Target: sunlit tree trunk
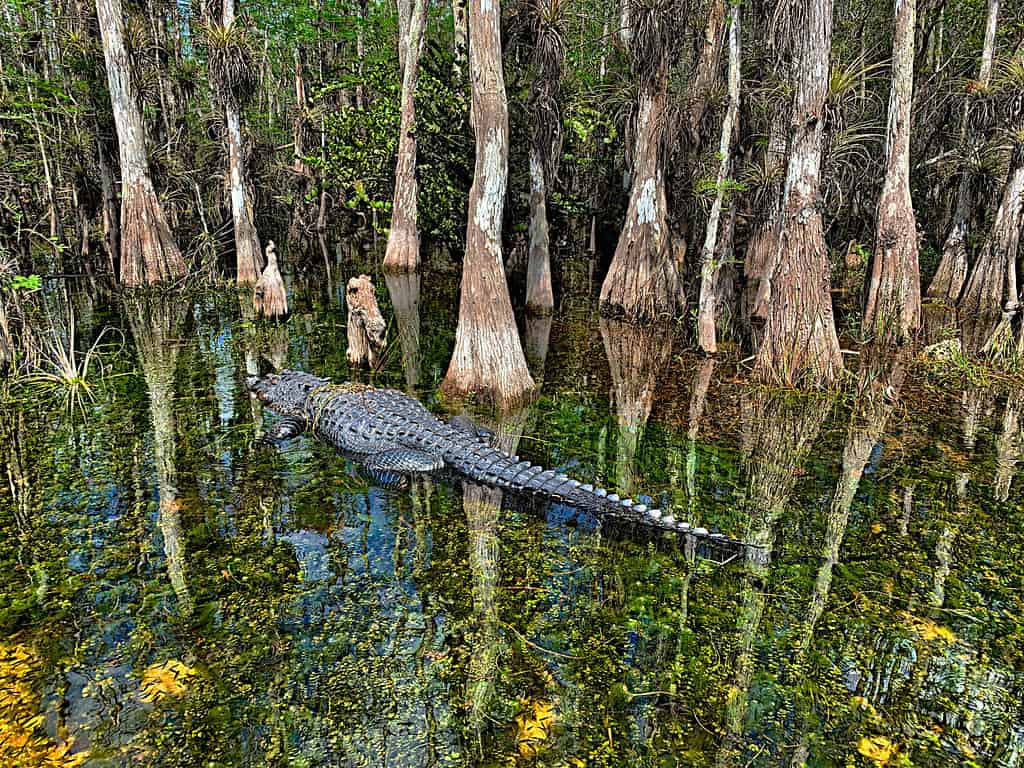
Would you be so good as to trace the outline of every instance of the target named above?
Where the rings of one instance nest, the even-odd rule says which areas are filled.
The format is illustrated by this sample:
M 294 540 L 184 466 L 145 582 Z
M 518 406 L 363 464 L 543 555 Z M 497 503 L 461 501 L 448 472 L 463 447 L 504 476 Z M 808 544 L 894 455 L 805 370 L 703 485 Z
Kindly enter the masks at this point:
M 962 168 L 951 227 L 944 243 L 940 263 L 927 291 L 927 298 L 953 305 L 960 299 L 968 271 L 967 235 L 969 223 L 974 205 L 970 169 Z M 980 86 L 986 88 L 990 84 L 1000 0 L 988 0 L 986 26 L 978 79 Z M 970 97 L 965 100 L 961 128 L 961 144 L 967 151 L 980 140 L 969 127 Z
M 229 175 L 231 206 L 236 249 L 237 282 L 241 285 L 255 284 L 262 272 L 264 265 L 260 241 L 255 225 L 251 199 L 248 193 L 244 161 L 244 144 L 241 132 L 240 106 L 233 96 L 227 95 L 224 106 L 229 160 Z M 222 24 L 225 29 L 230 29 L 235 21 L 234 0 L 222 0 Z
M 142 118 L 132 92 L 129 61 L 124 41 L 125 27 L 120 0 L 96 0 L 97 13 L 103 44 L 111 102 L 118 136 L 121 171 L 121 282 L 128 288 L 182 278 L 187 273 L 186 265 L 172 234 L 150 179 Z
M 668 63 L 666 55 L 662 55 L 656 72 L 640 83 L 639 106 L 633 155 L 633 175 L 626 217 L 614 256 L 601 290 L 600 305 L 603 314 L 623 314 L 628 320 L 641 321 L 675 317 L 682 309 L 683 296 L 679 271 L 682 265 L 682 248 L 677 248 L 668 227 L 663 165 L 662 139 L 668 104 Z
M 1019 298 L 1016 271 L 1016 260 L 1019 243 L 1024 199 L 1024 144 L 1019 144 L 1012 153 L 1008 175 L 1003 187 L 1000 201 L 991 230 L 985 240 L 958 307 L 962 331 L 963 350 L 972 353 L 979 353 L 989 340 L 999 324 L 1004 307 L 1011 313 L 1016 313 Z
M 918 260 L 918 236 L 910 188 L 910 145 L 916 15 L 916 0 L 895 0 L 895 27 L 893 47 L 892 81 L 888 116 L 886 174 L 877 210 L 875 244 L 863 330 L 879 339 L 899 343 L 915 335 L 921 323 L 920 280 Z
M 406 23 L 399 31 L 399 50 L 404 52 L 404 59 L 401 100 L 400 131 L 396 165 L 392 217 L 384 262 L 385 269 L 396 271 L 413 271 L 419 267 L 418 193 L 416 175 L 417 151 L 415 98 L 420 58 L 427 18 L 428 0 L 410 0 Z
M 764 159 L 765 170 L 771 179 L 764 196 L 766 200 L 763 210 L 759 211 L 746 247 L 743 271 L 745 279 L 745 288 L 742 303 L 742 313 L 752 337 L 754 350 L 760 346 L 764 323 L 767 317 L 768 285 L 767 278 L 777 252 L 777 230 L 782 198 L 782 174 L 777 172 L 785 166 L 786 142 L 784 115 L 779 111 L 772 119 Z
M 529 204 L 530 210 L 529 243 L 526 292 L 526 309 L 535 314 L 551 313 L 554 306 L 550 260 L 549 231 L 546 200 L 549 185 L 557 169 L 562 147 L 561 117 L 558 96 L 565 56 L 562 23 L 563 12 L 559 0 L 535 0 L 529 15 L 533 32 L 531 62 L 534 75 L 530 85 L 529 110 L 532 132 L 529 156 L 530 187 Z
M 501 235 L 507 180 L 508 148 L 508 113 L 501 59 L 500 26 L 500 6 L 493 0 L 471 0 L 470 5 L 470 61 L 476 154 L 474 180 L 470 192 L 465 254 L 455 347 L 443 388 L 450 395 L 465 395 L 475 393 L 503 408 L 524 400 L 534 389 L 519 339 L 505 277 L 501 251 Z
M 727 193 L 726 186 L 732 175 L 733 151 L 738 129 L 740 94 L 741 40 L 740 34 L 741 9 L 738 4 L 730 8 L 729 25 L 728 106 L 722 125 L 719 150 L 720 163 L 716 182 L 716 193 L 709 215 L 701 258 L 701 273 L 697 328 L 698 346 L 708 354 L 717 352 L 716 325 L 716 307 L 718 300 L 718 281 L 722 259 L 719 236 L 719 225 Z
M 805 0 L 800 14 L 793 14 L 796 25 L 793 54 L 794 90 L 789 155 L 774 268 L 769 272 L 765 289 L 769 298 L 764 337 L 756 357 L 755 372 L 760 379 L 790 384 L 830 385 L 841 374 L 843 363 L 833 318 L 829 281 L 829 265 L 820 206 L 820 178 L 822 145 L 832 32 L 832 0 Z

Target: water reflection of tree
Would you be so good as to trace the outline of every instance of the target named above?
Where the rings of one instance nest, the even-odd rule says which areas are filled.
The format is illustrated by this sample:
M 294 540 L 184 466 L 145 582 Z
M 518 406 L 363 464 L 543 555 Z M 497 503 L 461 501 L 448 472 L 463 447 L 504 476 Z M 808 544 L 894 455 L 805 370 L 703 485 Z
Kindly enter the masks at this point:
M 634 492 L 635 461 L 639 444 L 651 413 L 657 379 L 660 372 L 664 371 L 671 354 L 672 340 L 671 328 L 643 327 L 619 321 L 601 318 L 600 326 L 611 374 L 618 426 L 619 440 L 616 462 L 617 482 L 621 492 L 629 494 Z
M 839 560 L 840 548 L 848 525 L 851 507 L 872 452 L 885 431 L 888 420 L 899 398 L 904 375 L 903 361 L 885 358 L 871 357 L 863 364 L 858 376 L 854 403 L 842 456 L 842 470 L 827 512 L 826 529 L 821 554 L 822 560 L 817 573 L 806 617 L 797 633 L 795 653 L 783 683 L 795 691 L 804 691 L 803 677 L 809 674 L 805 657 L 813 641 L 815 628 L 827 604 L 835 566 Z M 798 694 L 796 703 L 801 739 L 793 754 L 791 765 L 795 768 L 805 765 L 809 757 L 808 723 L 813 716 L 807 703 L 800 701 L 803 697 Z
M 506 647 L 497 610 L 496 593 L 500 577 L 500 543 L 498 526 L 503 494 L 502 490 L 465 482 L 463 496 L 463 505 L 467 520 L 469 536 L 469 563 L 472 582 L 472 601 L 476 625 L 467 676 L 467 698 L 470 708 L 470 725 L 477 737 L 482 756 L 482 735 L 493 696 L 499 664 Z M 528 407 L 488 422 L 487 426 L 495 432 L 492 442 L 495 446 L 512 454 L 516 453 L 529 413 Z
M 419 385 L 421 364 L 420 339 L 420 290 L 421 278 L 418 272 L 400 273 L 387 272 L 384 277 L 390 297 L 397 325 L 407 392 L 413 393 Z
M 744 429 L 750 437 L 746 487 L 742 503 L 747 519 L 746 540 L 761 545 L 768 556 L 772 553 L 776 536 L 775 527 L 789 500 L 798 474 L 823 423 L 829 407 L 829 400 L 814 396 L 806 397 L 784 392 L 758 390 L 745 394 L 744 415 L 758 420 Z M 759 560 L 751 560 L 746 563 L 737 616 L 737 646 L 723 726 L 724 734 L 716 760 L 718 766 L 745 765 L 743 736 L 750 706 L 749 693 L 755 670 L 754 644 L 767 601 L 768 564 Z
M 154 438 L 154 452 L 158 497 L 158 526 L 163 537 L 165 559 L 169 578 L 183 613 L 191 613 L 193 605 L 186 577 L 184 538 L 182 534 L 177 484 L 175 419 L 174 412 L 174 382 L 180 335 L 187 306 L 172 295 L 135 296 L 126 300 L 126 307 L 141 367 L 147 385 Z
M 1019 387 L 1009 392 L 1004 409 L 1000 431 L 996 441 L 996 470 L 994 482 L 994 496 L 1000 503 L 1008 500 L 1015 469 L 1024 449 L 1024 424 L 1021 420 L 1021 412 L 1024 407 L 1024 387 Z

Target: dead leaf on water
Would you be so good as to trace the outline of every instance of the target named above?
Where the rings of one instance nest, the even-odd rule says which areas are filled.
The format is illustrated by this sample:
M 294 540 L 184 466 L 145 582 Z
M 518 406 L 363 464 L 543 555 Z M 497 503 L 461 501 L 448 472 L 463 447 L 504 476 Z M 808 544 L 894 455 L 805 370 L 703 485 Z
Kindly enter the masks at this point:
M 858 743 L 858 752 L 865 757 L 872 761 L 877 766 L 886 766 L 896 752 L 895 745 L 885 736 L 879 735 L 871 737 L 862 737 Z
M 198 674 L 196 670 L 177 660 L 170 659 L 161 663 L 150 666 L 144 672 L 141 679 L 142 699 L 151 703 L 169 696 L 179 697 L 187 691 L 190 680 Z

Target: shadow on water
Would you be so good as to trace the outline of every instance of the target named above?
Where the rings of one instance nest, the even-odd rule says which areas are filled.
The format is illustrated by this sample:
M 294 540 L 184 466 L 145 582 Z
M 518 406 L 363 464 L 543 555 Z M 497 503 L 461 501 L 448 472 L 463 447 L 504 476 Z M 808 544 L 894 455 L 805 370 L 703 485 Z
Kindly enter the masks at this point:
M 259 440 L 276 418 L 245 392 L 245 376 L 287 365 L 346 380 L 343 286 L 352 269 L 323 250 L 327 271 L 290 280 L 292 315 L 285 325 L 263 323 L 235 291 L 97 304 L 74 298 L 85 343 L 107 324 L 123 329 L 129 346 L 109 358 L 86 419 L 74 418 L 23 393 L 0 410 L 0 624 L 0 764 L 403 766 L 509 765 L 518 761 L 557 766 L 1020 765 L 1024 739 L 1024 585 L 1019 570 L 1024 513 L 1019 475 L 1024 390 L 997 385 L 943 391 L 913 363 L 866 359 L 839 400 L 753 388 L 730 362 L 692 358 L 673 329 L 645 330 L 597 318 L 587 300 L 571 298 L 553 318 L 523 318 L 524 349 L 543 396 L 500 421 L 476 415 L 505 450 L 622 493 L 646 493 L 687 520 L 770 546 L 772 562 L 714 566 L 671 544 L 602 529 L 558 504 L 514 499 L 491 487 L 420 478 L 403 488 L 377 488 L 348 460 L 306 435 L 274 448 Z M 434 410 L 453 341 L 456 297 L 450 273 L 378 278 L 390 338 L 382 369 L 360 377 L 414 394 Z

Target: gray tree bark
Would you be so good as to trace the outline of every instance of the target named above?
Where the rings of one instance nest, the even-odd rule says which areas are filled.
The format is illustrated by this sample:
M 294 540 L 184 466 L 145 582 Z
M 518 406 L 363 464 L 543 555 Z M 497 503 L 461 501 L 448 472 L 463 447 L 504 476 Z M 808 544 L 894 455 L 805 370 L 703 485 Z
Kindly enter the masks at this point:
M 502 67 L 500 33 L 500 4 L 495 0 L 471 0 L 469 17 L 470 33 L 470 73 L 472 85 L 472 111 L 476 145 L 474 181 L 470 191 L 465 254 L 456 340 L 452 358 L 443 386 L 445 393 L 457 396 L 474 393 L 502 408 L 509 408 L 526 399 L 534 389 L 518 334 L 505 277 L 501 249 L 501 234 L 507 182 L 508 146 L 508 111 Z
M 892 82 L 888 117 L 886 173 L 877 211 L 875 246 L 862 331 L 884 341 L 900 343 L 912 338 L 921 326 L 920 283 L 917 228 L 910 188 L 910 145 L 915 46 L 916 0 L 895 0 L 895 28 L 893 50 Z
M 184 260 L 172 234 L 150 178 L 142 117 L 132 91 L 129 60 L 125 44 L 125 24 L 120 0 L 96 0 L 97 13 L 103 44 L 110 96 L 118 137 L 122 187 L 121 212 L 121 283 L 128 288 L 180 279 L 188 272 Z

